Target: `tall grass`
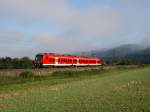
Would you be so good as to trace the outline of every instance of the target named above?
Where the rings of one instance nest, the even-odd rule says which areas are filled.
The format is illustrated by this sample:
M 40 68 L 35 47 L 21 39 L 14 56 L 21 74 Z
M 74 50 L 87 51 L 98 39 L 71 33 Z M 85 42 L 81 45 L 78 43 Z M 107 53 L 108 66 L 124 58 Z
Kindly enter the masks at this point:
M 150 76 L 149 78 L 150 71 L 150 67 L 146 67 L 144 68 L 138 68 L 130 69 L 124 68 L 126 69 L 120 68 L 103 70 L 79 71 L 72 72 L 68 71 L 55 72 L 53 75 L 44 77 L 38 77 L 38 78 L 34 76 L 30 77 L 26 77 L 20 78 L 21 77 L 16 77 L 17 80 L 21 79 L 22 80 L 31 80 L 24 83 L 16 83 L 16 81 L 7 85 L 0 85 L 0 90 L 4 92 L 0 93 L 0 111 L 5 112 L 64 112 L 150 112 Z M 9 92 L 8 89 L 14 90 Z

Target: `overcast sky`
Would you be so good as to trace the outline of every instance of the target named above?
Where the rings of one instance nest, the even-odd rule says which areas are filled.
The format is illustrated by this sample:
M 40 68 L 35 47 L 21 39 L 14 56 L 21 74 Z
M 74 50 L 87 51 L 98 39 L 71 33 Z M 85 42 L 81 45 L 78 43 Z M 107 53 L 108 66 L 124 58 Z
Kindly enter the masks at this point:
M 150 41 L 150 0 L 0 0 L 0 56 L 11 56 L 15 57 L 20 56 L 27 56 L 34 57 L 35 54 L 41 52 L 67 53 L 71 53 L 81 51 L 86 51 L 95 50 L 117 46 L 122 44 L 135 43 L 140 43 L 145 45 L 149 45 Z

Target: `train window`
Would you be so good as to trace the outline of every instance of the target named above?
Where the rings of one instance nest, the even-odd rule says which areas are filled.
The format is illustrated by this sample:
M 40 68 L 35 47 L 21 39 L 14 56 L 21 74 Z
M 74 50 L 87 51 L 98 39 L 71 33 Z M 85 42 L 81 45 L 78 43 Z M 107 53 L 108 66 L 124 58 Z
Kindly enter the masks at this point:
M 54 62 L 54 59 L 52 58 L 50 58 L 50 62 Z
M 50 60 L 51 63 L 53 61 L 51 57 Z
M 74 59 L 73 62 L 76 63 L 78 61 Z
M 50 62 L 54 62 L 54 59 L 52 58 L 50 58 Z
M 50 57 L 46 56 L 46 60 L 48 60 L 48 58 Z

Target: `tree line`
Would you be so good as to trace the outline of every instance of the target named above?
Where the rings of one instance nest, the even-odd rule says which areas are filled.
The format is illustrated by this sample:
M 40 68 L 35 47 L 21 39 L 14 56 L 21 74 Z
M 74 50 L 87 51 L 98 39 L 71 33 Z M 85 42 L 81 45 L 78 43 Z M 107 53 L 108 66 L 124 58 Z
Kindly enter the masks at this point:
M 29 68 L 33 68 L 34 67 L 33 60 L 28 57 L 17 58 L 5 57 L 0 57 L 0 69 L 13 69 L 11 68 L 16 69 L 20 69 Z

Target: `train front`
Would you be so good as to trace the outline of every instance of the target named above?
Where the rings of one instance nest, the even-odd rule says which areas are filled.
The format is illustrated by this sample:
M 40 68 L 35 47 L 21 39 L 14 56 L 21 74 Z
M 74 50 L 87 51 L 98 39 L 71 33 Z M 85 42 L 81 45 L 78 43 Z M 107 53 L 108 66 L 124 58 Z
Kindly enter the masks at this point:
M 34 65 L 36 67 L 42 67 L 42 66 L 43 62 L 42 64 L 43 60 L 42 62 L 43 58 L 43 54 L 38 54 L 35 56 Z

